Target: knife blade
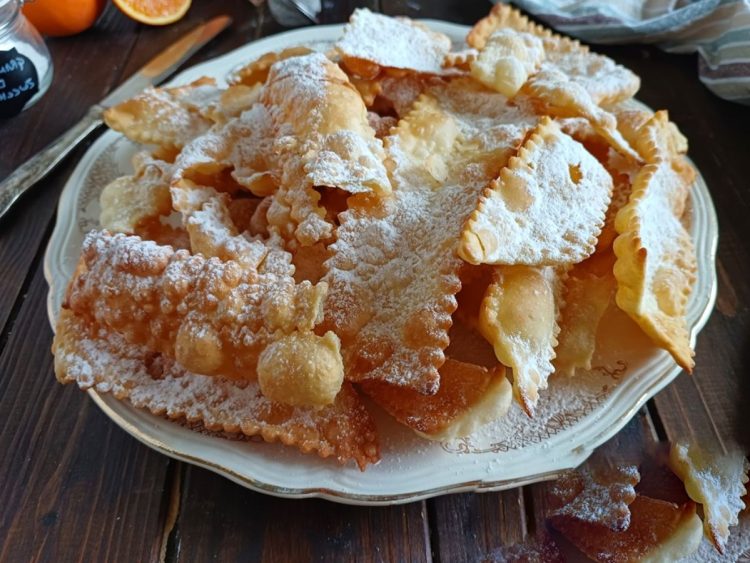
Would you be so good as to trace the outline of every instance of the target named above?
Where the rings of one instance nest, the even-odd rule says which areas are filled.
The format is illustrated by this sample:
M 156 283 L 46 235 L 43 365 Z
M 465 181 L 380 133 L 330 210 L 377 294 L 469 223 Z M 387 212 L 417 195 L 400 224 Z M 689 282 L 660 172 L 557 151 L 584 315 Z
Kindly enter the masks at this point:
M 157 85 L 176 71 L 184 62 L 232 23 L 231 17 L 223 15 L 215 18 L 199 26 L 172 44 L 156 56 L 98 103 L 90 108 L 82 119 L 34 156 L 20 166 L 4 180 L 0 184 L 0 221 L 19 197 L 53 170 L 82 141 L 102 124 L 102 114 L 105 109 L 129 98 L 149 86 Z

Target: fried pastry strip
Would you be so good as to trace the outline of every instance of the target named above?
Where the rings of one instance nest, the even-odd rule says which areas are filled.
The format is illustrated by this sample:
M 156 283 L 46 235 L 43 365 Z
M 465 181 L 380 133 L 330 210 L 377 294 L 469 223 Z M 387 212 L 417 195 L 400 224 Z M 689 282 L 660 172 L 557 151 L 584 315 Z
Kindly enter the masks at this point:
M 184 178 L 193 180 L 199 183 L 216 183 L 208 180 L 214 178 L 226 170 L 231 170 L 231 176 L 239 184 L 258 196 L 270 195 L 275 191 L 277 183 L 272 170 L 272 159 L 274 136 L 270 115 L 265 106 L 261 104 L 256 104 L 239 116 L 197 137 L 183 147 L 175 162 L 174 183 Z
M 261 99 L 270 112 L 277 141 L 275 149 L 279 153 L 277 165 L 281 170 L 282 184 L 289 185 L 296 183 L 304 185 L 336 187 L 352 193 L 369 192 L 384 194 L 392 190 L 383 162 L 385 156 L 381 141 L 377 139 L 367 120 L 367 109 L 356 89 L 338 66 L 319 53 L 282 60 L 272 66 Z M 293 169 L 294 177 L 287 178 L 289 160 L 300 159 L 304 165 L 302 170 Z
M 681 479 L 690 498 L 703 506 L 704 516 L 704 532 L 719 552 L 723 554 L 730 534 L 729 527 L 738 524 L 738 514 L 746 507 L 742 499 L 747 493 L 746 485 L 750 466 L 743 452 L 736 450 L 726 455 L 710 454 L 695 444 L 675 443 L 670 448 L 669 466 Z
M 583 146 L 561 131 L 556 123 L 547 118 L 543 120 L 513 158 L 483 195 L 476 209 L 467 222 L 461 236 L 460 254 L 468 263 L 519 264 L 534 266 L 571 264 L 582 261 L 593 252 L 612 193 L 612 180 L 608 173 Z
M 101 393 L 112 393 L 117 399 L 127 399 L 135 406 L 174 420 L 186 420 L 190 423 L 201 422 L 206 429 L 250 436 L 260 435 L 267 442 L 278 442 L 296 447 L 303 452 L 316 452 L 322 457 L 334 457 L 341 463 L 355 461 L 362 470 L 380 458 L 375 425 L 354 389 L 348 383 L 344 385 L 332 404 L 321 408 L 292 406 L 271 401 L 262 394 L 256 382 L 246 381 L 241 382 L 221 377 L 208 377 L 191 373 L 174 361 L 141 345 L 132 344 L 115 332 L 91 323 L 66 308 L 60 314 L 53 346 L 56 376 L 61 383 L 75 383 L 82 389 L 94 389 Z
M 79 268 L 68 289 L 65 307 L 97 324 L 122 334 L 128 341 L 162 353 L 196 373 L 251 379 L 255 377 L 258 357 L 268 344 L 286 334 L 312 330 L 320 319 L 326 284 L 296 283 L 289 273 L 280 273 L 274 256 L 260 240 L 252 242 L 257 270 L 235 261 L 222 261 L 164 247 L 137 238 L 101 233 L 90 233 L 85 239 Z
M 272 65 L 279 61 L 312 53 L 312 49 L 300 45 L 286 48 L 280 51 L 275 51 L 266 53 L 254 60 L 231 71 L 227 77 L 227 82 L 231 85 L 237 85 L 252 86 L 265 83 Z
M 493 281 L 488 287 L 481 306 L 479 318 L 479 330 L 492 346 L 499 361 L 513 369 L 513 387 L 514 397 L 528 415 L 532 417 L 541 389 L 547 388 L 547 379 L 554 370 L 552 361 L 559 331 L 559 320 L 564 274 L 552 267 L 538 268 L 522 266 L 508 266 L 495 269 Z
M 599 324 L 612 298 L 616 285 L 612 269 L 614 258 L 610 253 L 601 257 L 597 255 L 573 267 L 564 284 L 560 325 L 560 331 L 554 359 L 555 372 L 571 376 L 577 368 L 591 369 L 591 361 L 596 348 L 596 335 Z
M 588 120 L 596 131 L 600 135 L 619 153 L 636 162 L 641 160 L 639 155 L 624 138 L 617 128 L 617 121 L 614 115 L 598 106 L 587 90 L 580 84 L 553 65 L 543 63 L 540 71 L 531 77 L 522 88 L 522 93 L 530 97 L 538 107 L 538 111 L 557 117 L 582 117 Z
M 404 17 L 394 18 L 374 13 L 364 7 L 354 11 L 344 30 L 344 36 L 335 44 L 335 49 L 343 59 L 343 64 L 351 71 L 363 78 L 374 78 L 382 67 L 407 70 L 422 73 L 440 74 L 444 71 L 443 62 L 451 47 L 451 39 L 445 35 L 434 31 L 422 23 Z
M 631 317 L 655 343 L 670 352 L 678 364 L 688 371 L 692 370 L 694 364 L 689 331 L 685 314 L 697 267 L 692 238 L 680 221 L 675 210 L 685 199 L 689 185 L 677 162 L 661 162 L 644 166 L 635 178 L 629 201 L 617 214 L 614 226 L 619 234 L 613 245 L 617 260 L 613 269 L 618 285 L 616 296 L 617 305 Z
M 694 503 L 678 505 L 638 494 L 629 507 L 631 514 L 631 523 L 625 531 L 613 531 L 599 525 L 572 518 L 558 518 L 552 520 L 552 525 L 578 548 L 595 561 L 606 563 L 613 563 L 677 561 L 697 550 L 701 539 L 701 522 Z
M 214 79 L 204 77 L 184 86 L 165 88 L 148 88 L 134 97 L 104 111 L 104 119 L 108 126 L 120 132 L 133 141 L 146 144 L 155 144 L 167 149 L 179 149 L 191 140 L 206 131 L 213 123 L 201 113 L 201 109 L 220 96 Z
M 567 75 L 571 80 L 585 90 L 595 104 L 608 105 L 617 103 L 632 97 L 641 85 L 638 76 L 605 56 L 590 52 L 588 47 L 571 38 L 559 35 L 544 27 L 532 22 L 517 10 L 505 4 L 497 3 L 488 16 L 477 22 L 468 35 L 467 42 L 470 46 L 480 50 L 484 49 L 493 34 L 500 30 L 510 30 L 534 35 L 542 41 L 548 64 Z
M 104 188 L 100 197 L 101 210 L 100 221 L 102 228 L 115 232 L 134 234 L 146 223 L 157 219 L 162 215 L 168 215 L 172 209 L 169 185 L 173 168 L 169 164 L 152 158 L 148 153 L 140 152 L 133 157 L 134 174 L 117 178 Z
M 503 417 L 510 407 L 512 394 L 511 386 L 506 377 L 504 366 L 498 365 L 492 369 L 448 358 L 440 369 L 440 387 L 436 395 L 424 395 L 410 389 L 404 389 L 379 381 L 362 381 L 361 386 L 363 391 L 401 423 L 413 429 L 417 434 L 432 440 L 445 440 L 469 435 L 484 425 Z
M 514 97 L 532 73 L 537 71 L 545 57 L 542 41 L 534 35 L 509 29 L 500 29 L 490 36 L 476 59 L 470 65 L 472 76 L 487 86 L 496 90 L 508 97 Z

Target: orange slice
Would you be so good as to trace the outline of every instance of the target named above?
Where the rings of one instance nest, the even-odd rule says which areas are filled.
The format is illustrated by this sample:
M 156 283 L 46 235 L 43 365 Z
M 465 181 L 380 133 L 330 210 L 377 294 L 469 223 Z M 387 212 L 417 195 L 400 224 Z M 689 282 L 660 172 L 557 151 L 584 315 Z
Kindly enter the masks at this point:
M 139 22 L 150 25 L 165 25 L 173 23 L 181 19 L 188 10 L 191 4 L 191 0 L 114 0 L 115 5 L 124 13 L 129 17 Z

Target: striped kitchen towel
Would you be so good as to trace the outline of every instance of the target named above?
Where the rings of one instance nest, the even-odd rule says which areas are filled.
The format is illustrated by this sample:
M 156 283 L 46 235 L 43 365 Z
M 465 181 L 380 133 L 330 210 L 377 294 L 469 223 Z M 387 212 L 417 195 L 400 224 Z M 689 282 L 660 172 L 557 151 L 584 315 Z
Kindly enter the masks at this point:
M 591 43 L 611 44 L 618 43 L 654 43 L 668 52 L 681 53 L 697 52 L 699 56 L 699 73 L 701 81 L 718 96 L 736 102 L 750 105 L 750 0 L 610 0 L 513 0 L 514 4 L 560 31 Z

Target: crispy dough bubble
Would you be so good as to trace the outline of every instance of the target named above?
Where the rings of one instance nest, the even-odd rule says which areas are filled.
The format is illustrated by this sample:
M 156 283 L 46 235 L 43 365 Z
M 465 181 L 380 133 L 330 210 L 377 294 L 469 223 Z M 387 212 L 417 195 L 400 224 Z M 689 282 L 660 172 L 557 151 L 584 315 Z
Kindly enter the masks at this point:
M 260 356 L 257 369 L 259 383 L 263 394 L 271 400 L 295 406 L 323 406 L 332 403 L 342 386 L 344 375 L 343 363 L 340 352 L 340 342 L 335 333 L 330 331 L 321 337 L 311 333 L 293 333 L 274 342 L 265 349 Z

